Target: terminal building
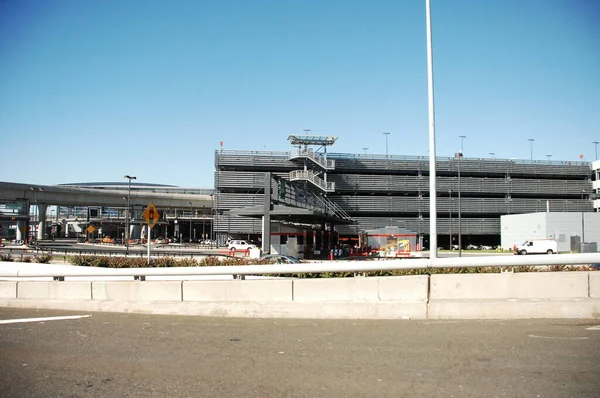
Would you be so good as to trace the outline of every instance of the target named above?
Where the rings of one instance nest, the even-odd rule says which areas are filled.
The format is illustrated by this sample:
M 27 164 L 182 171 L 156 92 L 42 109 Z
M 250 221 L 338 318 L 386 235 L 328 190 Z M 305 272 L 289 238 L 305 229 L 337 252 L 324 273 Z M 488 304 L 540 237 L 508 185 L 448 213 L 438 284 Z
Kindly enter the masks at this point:
M 271 248 L 280 253 L 313 252 L 331 248 L 342 243 L 358 244 L 366 231 L 389 231 L 417 237 L 419 248 L 429 249 L 429 158 L 415 156 L 339 153 L 331 150 L 338 137 L 293 135 L 288 138 L 291 149 L 278 151 L 215 150 L 214 189 L 189 188 L 142 183 L 89 183 L 43 186 L 0 182 L 0 237 L 15 239 L 82 236 L 124 238 L 127 224 L 132 238 L 142 238 L 144 224 L 141 214 L 151 201 L 161 213 L 161 220 L 152 232 L 152 238 L 167 237 L 183 242 L 209 240 L 223 244 L 228 238 L 247 239 L 259 243 L 268 230 Z M 545 212 L 563 212 L 577 217 L 583 212 L 599 211 L 600 202 L 597 198 L 600 162 L 474 158 L 458 156 L 437 159 L 437 217 L 438 247 L 445 248 L 458 244 L 460 232 L 463 249 L 471 244 L 495 246 L 501 244 L 501 216 Z M 130 196 L 129 212 L 125 199 Z M 265 230 L 265 214 L 269 227 Z M 94 232 L 86 232 L 90 225 Z M 265 188 L 270 198 L 265 198 Z

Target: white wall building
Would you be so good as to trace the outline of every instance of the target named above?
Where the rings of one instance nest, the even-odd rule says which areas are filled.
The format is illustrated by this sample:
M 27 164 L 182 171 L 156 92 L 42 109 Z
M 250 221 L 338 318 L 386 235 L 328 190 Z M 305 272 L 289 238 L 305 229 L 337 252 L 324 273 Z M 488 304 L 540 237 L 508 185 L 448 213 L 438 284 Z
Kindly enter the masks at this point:
M 540 212 L 523 214 L 507 215 L 501 215 L 501 245 L 504 250 L 511 250 L 515 244 L 520 244 L 527 240 L 553 238 L 558 242 L 558 252 L 571 252 L 571 237 L 579 237 L 584 242 L 593 242 L 600 243 L 600 213 L 592 212 Z

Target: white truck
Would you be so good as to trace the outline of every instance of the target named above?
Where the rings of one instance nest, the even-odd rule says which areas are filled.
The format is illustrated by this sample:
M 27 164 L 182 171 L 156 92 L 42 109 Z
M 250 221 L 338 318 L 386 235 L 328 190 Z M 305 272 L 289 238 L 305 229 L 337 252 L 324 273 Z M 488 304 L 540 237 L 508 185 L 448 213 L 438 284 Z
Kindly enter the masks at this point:
M 558 247 L 556 240 L 552 239 L 539 239 L 537 240 L 529 240 L 520 245 L 515 245 L 513 248 L 515 254 L 523 255 L 532 254 L 554 254 L 558 253 Z

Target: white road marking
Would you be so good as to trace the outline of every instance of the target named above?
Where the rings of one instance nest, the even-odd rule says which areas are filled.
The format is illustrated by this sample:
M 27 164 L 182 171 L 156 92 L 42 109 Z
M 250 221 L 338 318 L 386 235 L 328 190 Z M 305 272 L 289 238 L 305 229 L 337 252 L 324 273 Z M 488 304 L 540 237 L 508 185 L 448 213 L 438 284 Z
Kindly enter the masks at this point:
M 0 324 L 26 323 L 35 322 L 40 322 L 58 320 L 63 320 L 78 319 L 82 318 L 91 317 L 91 315 L 75 315 L 73 316 L 62 316 L 50 317 L 32 318 L 14 319 L 4 320 L 0 320 Z
M 533 335 L 529 335 L 527 336 L 534 338 L 549 339 L 553 339 L 572 340 L 585 340 L 589 338 L 587 337 L 559 337 L 545 336 Z
M 591 327 L 585 329 L 587 330 L 600 330 L 600 325 L 596 325 L 598 326 L 595 326 Z

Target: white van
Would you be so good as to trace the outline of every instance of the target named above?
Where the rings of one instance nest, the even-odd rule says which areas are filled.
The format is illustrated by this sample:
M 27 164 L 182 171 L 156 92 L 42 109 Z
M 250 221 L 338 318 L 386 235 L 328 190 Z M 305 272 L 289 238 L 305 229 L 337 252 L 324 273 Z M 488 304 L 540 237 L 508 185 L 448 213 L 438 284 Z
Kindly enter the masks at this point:
M 515 245 L 514 250 L 515 254 L 523 255 L 530 254 L 554 254 L 558 253 L 557 242 L 553 239 L 540 239 L 538 240 L 532 240 L 526 241 L 520 245 Z

